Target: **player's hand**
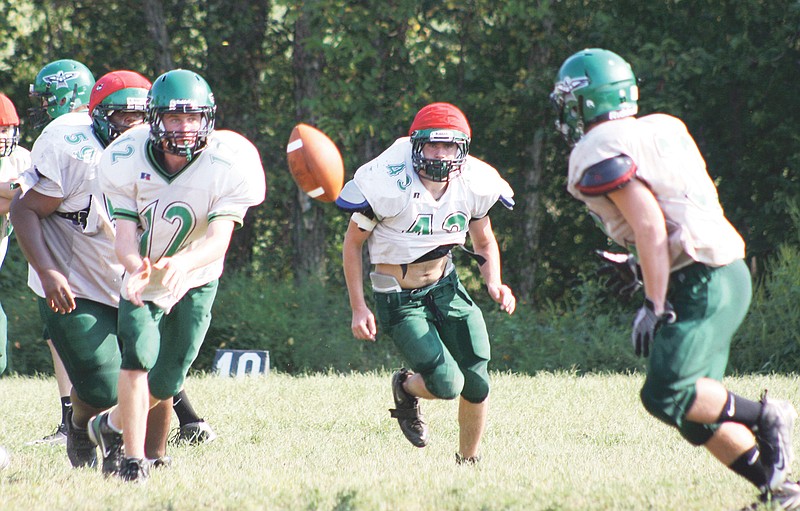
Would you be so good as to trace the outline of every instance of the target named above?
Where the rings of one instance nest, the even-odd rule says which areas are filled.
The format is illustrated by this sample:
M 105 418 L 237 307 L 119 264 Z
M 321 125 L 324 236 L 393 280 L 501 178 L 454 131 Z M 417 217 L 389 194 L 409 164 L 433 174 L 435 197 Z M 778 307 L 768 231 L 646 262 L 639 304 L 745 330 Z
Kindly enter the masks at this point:
M 490 297 L 496 302 L 500 304 L 500 309 L 506 312 L 510 315 L 515 311 L 516 305 L 516 299 L 511 289 L 507 285 L 501 284 L 489 284 L 487 287 Z
M 44 291 L 47 304 L 55 313 L 66 314 L 71 312 L 76 308 L 75 297 L 65 276 L 56 270 L 47 270 L 42 272 L 39 276 Z
M 614 253 L 596 249 L 595 254 L 604 262 L 597 271 L 598 276 L 606 278 L 606 286 L 614 293 L 626 298 L 633 296 L 637 291 L 643 287 L 639 269 L 634 255 L 630 254 Z
M 669 302 L 665 302 L 665 310 L 660 314 L 655 313 L 653 302 L 649 299 L 645 299 L 645 303 L 637 312 L 633 322 L 633 327 L 631 340 L 634 348 L 635 354 L 638 356 L 649 357 L 650 345 L 653 343 L 655 334 L 661 325 L 674 323 L 677 318 L 676 314 Z
M 164 257 L 152 266 L 155 270 L 164 271 L 163 275 L 161 279 L 161 284 L 170 291 L 171 295 L 176 299 L 180 299 L 188 290 L 186 286 L 188 271 L 178 257 Z
M 145 287 L 149 284 L 152 271 L 152 266 L 149 258 L 143 258 L 141 266 L 137 270 L 130 274 L 126 285 L 126 289 L 129 301 L 136 306 L 140 307 L 144 305 L 141 294 Z
M 368 341 L 375 341 L 377 332 L 376 321 L 374 315 L 370 309 L 366 307 L 354 309 L 352 315 L 351 329 L 355 338 Z

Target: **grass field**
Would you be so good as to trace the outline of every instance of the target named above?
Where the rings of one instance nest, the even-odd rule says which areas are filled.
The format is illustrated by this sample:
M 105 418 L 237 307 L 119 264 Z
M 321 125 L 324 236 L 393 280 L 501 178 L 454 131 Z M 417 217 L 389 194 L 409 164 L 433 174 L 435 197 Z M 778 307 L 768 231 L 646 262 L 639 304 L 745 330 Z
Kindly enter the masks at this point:
M 172 447 L 173 467 L 153 472 L 146 485 L 125 484 L 88 469 L 71 470 L 63 447 L 24 446 L 25 442 L 49 432 L 57 423 L 58 401 L 54 378 L 0 378 L 0 441 L 12 454 L 12 467 L 0 473 L 0 510 L 256 510 L 261 509 L 314 510 L 726 510 L 739 508 L 755 500 L 756 490 L 717 463 L 705 450 L 691 447 L 672 430 L 646 414 L 637 399 L 643 375 L 494 374 L 490 416 L 480 464 L 471 468 L 454 464 L 458 433 L 455 402 L 426 402 L 422 405 L 432 431 L 432 443 L 424 449 L 412 448 L 386 410 L 392 406 L 388 373 L 376 374 L 290 376 L 274 372 L 266 377 L 235 380 L 206 374 L 188 379 L 187 388 L 197 410 L 206 417 L 219 434 L 219 440 L 199 447 Z M 797 376 L 728 378 L 729 388 L 745 396 L 756 396 L 767 387 L 771 396 L 800 402 Z

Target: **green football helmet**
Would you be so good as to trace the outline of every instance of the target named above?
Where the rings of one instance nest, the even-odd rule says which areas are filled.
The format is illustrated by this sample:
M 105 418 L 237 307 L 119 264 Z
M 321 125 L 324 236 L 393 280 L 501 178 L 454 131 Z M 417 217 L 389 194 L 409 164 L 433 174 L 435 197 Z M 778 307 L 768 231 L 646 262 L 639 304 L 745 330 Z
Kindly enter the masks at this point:
M 558 132 L 562 134 L 570 145 L 575 144 L 584 134 L 587 127 L 594 123 L 633 116 L 638 112 L 638 86 L 630 64 L 612 51 L 596 48 L 579 51 L 564 61 L 557 75 L 554 89 L 550 97 L 557 114 L 555 125 Z
M 409 130 L 409 134 L 412 144 L 412 164 L 414 169 L 421 178 L 439 182 L 449 181 L 460 173 L 467 160 L 470 145 L 471 129 L 463 112 L 450 103 L 431 103 L 418 111 Z M 454 143 L 457 148 L 455 158 L 446 160 L 424 158 L 423 149 L 427 143 Z
M 177 69 L 164 73 L 155 80 L 148 94 L 146 122 L 150 124 L 150 140 L 154 149 L 183 156 L 190 160 L 205 147 L 208 137 L 214 129 L 216 105 L 212 91 L 206 81 L 198 74 L 189 70 Z M 164 114 L 179 114 L 182 113 L 201 113 L 201 125 L 197 131 L 189 132 L 167 131 L 163 123 Z M 187 135 L 195 141 L 191 144 L 179 141 L 186 140 Z
M 29 117 L 33 126 L 37 128 L 62 115 L 73 111 L 83 105 L 88 105 L 92 88 L 95 83 L 94 77 L 88 68 L 82 63 L 69 59 L 62 59 L 48 64 L 42 68 L 29 88 L 29 95 L 37 105 L 29 109 Z
M 149 80 L 140 74 L 130 70 L 121 70 L 108 73 L 99 79 L 92 89 L 89 105 L 89 111 L 92 118 L 93 130 L 105 147 L 123 132 L 130 128 L 123 119 L 117 116 L 122 113 L 122 117 L 135 118 L 132 123 L 141 123 L 144 119 L 146 108 L 146 100 L 151 84 Z M 123 114 L 137 114 L 127 116 Z

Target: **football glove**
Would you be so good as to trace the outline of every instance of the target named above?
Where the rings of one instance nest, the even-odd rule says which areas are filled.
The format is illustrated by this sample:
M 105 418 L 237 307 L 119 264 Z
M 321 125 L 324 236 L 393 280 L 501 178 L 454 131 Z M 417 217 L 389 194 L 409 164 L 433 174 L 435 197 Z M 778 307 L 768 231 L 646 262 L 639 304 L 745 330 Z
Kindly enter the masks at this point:
M 640 276 L 640 271 L 634 255 L 630 254 L 614 253 L 602 250 L 596 250 L 595 254 L 604 262 L 596 272 L 598 276 L 606 278 L 606 285 L 612 292 L 626 298 L 632 297 L 637 291 L 643 287 L 643 283 Z
M 659 327 L 663 324 L 672 324 L 677 320 L 677 316 L 669 302 L 665 302 L 665 309 L 663 313 L 658 316 L 654 311 L 654 305 L 652 301 L 646 298 L 644 304 L 637 312 L 632 325 L 632 338 L 631 338 L 635 353 L 638 356 L 649 357 L 650 347 L 654 340 L 654 337 Z

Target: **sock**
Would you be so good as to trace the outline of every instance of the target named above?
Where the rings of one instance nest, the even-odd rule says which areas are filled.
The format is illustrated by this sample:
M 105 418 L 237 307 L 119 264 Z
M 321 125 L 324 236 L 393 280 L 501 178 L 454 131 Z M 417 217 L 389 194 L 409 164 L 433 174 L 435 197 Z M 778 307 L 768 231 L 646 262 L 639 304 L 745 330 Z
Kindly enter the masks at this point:
M 751 429 L 758 424 L 762 406 L 761 403 L 749 400 L 728 392 L 727 396 L 727 400 L 717 421 L 718 423 L 727 422 L 736 422 L 744 425 Z
M 112 421 L 112 415 L 109 413 L 107 417 L 107 424 L 109 428 L 113 431 L 117 433 L 122 433 L 122 429 L 116 426 Z
M 743 454 L 732 464 L 729 467 L 732 471 L 746 479 L 756 486 L 757 488 L 762 489 L 767 485 L 767 477 L 766 470 L 761 461 L 759 448 L 755 445 Z
M 66 419 L 69 411 L 72 405 L 70 396 L 61 397 L 61 409 L 62 413 L 61 424 L 66 424 Z
M 188 423 L 199 422 L 203 421 L 197 414 L 190 403 L 184 390 L 181 390 L 173 399 L 173 409 L 176 414 L 180 424 L 182 426 Z

